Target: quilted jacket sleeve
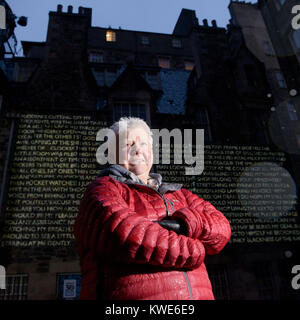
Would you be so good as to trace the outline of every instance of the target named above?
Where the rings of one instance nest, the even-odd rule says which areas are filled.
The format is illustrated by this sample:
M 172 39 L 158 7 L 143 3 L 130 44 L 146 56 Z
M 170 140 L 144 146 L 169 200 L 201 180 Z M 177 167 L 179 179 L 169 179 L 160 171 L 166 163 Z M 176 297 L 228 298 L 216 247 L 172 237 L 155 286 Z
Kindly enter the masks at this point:
M 74 226 L 74 234 L 81 251 L 86 252 L 92 250 L 99 258 L 119 262 L 157 265 L 165 267 L 184 268 L 197 268 L 203 262 L 205 255 L 205 249 L 200 240 L 187 237 L 168 230 L 144 217 L 143 214 L 131 211 L 121 194 L 117 183 L 114 179 L 107 177 L 97 179 L 88 186 L 81 202 L 79 213 Z
M 175 211 L 172 218 L 176 219 L 177 218 L 182 220 L 185 222 L 187 229 L 187 236 L 193 238 L 201 240 L 201 241 L 205 248 L 207 254 L 217 254 L 222 250 L 229 240 L 231 236 L 231 230 L 230 225 L 225 216 L 210 203 L 199 197 L 188 190 L 182 188 L 181 190 L 186 200 L 188 206 Z

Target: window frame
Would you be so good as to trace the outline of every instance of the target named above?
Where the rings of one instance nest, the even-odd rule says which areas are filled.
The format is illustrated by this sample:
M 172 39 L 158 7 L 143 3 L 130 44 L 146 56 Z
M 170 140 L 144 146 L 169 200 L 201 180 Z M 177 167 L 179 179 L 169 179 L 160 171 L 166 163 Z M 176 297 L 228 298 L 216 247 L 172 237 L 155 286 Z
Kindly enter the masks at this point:
M 138 117 L 142 119 L 148 123 L 150 122 L 150 114 L 148 104 L 144 102 L 134 101 L 118 101 L 113 103 L 113 117 L 114 121 L 118 121 L 121 117 L 126 117 L 124 116 L 131 117 Z M 145 117 L 138 113 L 139 114 L 133 114 L 132 111 L 133 107 L 137 107 L 136 106 L 145 108 L 144 109 L 144 113 Z M 124 113 L 122 109 L 121 112 L 116 113 L 116 109 L 120 107 L 121 105 L 121 108 L 126 107 L 124 106 L 128 107 L 128 113 L 125 112 Z
M 184 62 L 185 70 L 190 71 L 192 71 L 193 70 L 195 66 L 195 62 L 193 60 L 185 59 L 184 58 Z M 191 68 L 187 68 L 187 63 L 191 63 L 190 64 L 194 66 Z
M 150 44 L 150 40 L 148 36 L 144 35 L 142 35 L 141 38 L 141 44 L 144 46 L 149 46 Z
M 182 42 L 182 40 L 178 38 L 172 38 L 172 47 L 175 48 L 181 48 L 183 47 Z
M 170 57 L 160 56 L 158 58 L 158 64 L 160 68 L 165 69 L 170 69 L 171 67 L 171 61 Z M 164 67 L 163 64 L 159 63 L 163 60 L 168 61 L 168 67 Z
M 118 41 L 115 39 L 117 38 L 116 31 L 109 29 L 107 30 L 106 31 L 105 38 L 106 42 L 114 42 Z M 111 38 L 108 36 L 111 35 Z
M 28 281 L 29 277 L 28 274 L 12 274 L 10 275 L 6 274 L 6 289 L 4 290 L 0 290 L 0 301 L 3 300 L 27 300 L 28 292 Z M 19 284 L 18 282 L 19 279 Z
M 90 51 L 88 56 L 89 58 L 89 62 L 92 63 L 103 63 L 104 59 L 103 61 L 103 52 Z M 101 57 L 101 60 L 100 58 L 98 62 L 97 59 L 92 59 L 90 58 L 94 56 L 92 55 L 96 56 Z

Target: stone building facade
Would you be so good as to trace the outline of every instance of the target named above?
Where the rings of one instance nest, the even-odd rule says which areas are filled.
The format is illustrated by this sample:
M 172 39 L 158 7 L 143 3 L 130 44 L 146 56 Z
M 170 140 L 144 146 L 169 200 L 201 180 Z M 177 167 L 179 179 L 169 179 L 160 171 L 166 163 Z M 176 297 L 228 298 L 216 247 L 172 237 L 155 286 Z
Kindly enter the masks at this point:
M 280 135 L 271 135 L 274 142 L 291 155 L 291 159 L 294 168 L 299 167 L 299 140 L 300 124 L 297 112 L 300 108 L 299 99 L 299 88 L 300 88 L 298 52 L 296 46 L 296 40 L 299 32 L 293 29 L 291 23 L 293 16 L 291 12 L 297 1 L 260 1 L 256 4 L 246 3 L 248 2 L 231 1 L 229 8 L 233 22 L 241 26 L 244 38 L 247 46 L 256 57 L 265 64 L 267 78 L 272 94 L 272 105 L 276 109 L 270 123 L 276 123 L 280 131 Z M 297 170 L 295 170 L 295 178 L 299 181 Z
M 244 177 L 236 170 L 247 171 L 245 163 L 249 158 L 248 168 L 277 156 L 298 184 L 299 177 L 292 150 L 299 152 L 300 145 L 290 143 L 296 135 L 291 126 L 291 121 L 288 107 L 279 108 L 289 97 L 275 43 L 265 22 L 264 13 L 259 6 L 231 1 L 229 8 L 232 18 L 226 29 L 219 27 L 214 19 L 210 25 L 206 19 L 200 24 L 194 10 L 182 9 L 172 34 L 154 33 L 91 26 L 92 9 L 80 7 L 76 13 L 70 5 L 66 10 L 59 4 L 56 12 L 50 12 L 46 42 L 22 41 L 24 57 L 1 58 L 1 83 L 6 83 L 4 107 L 1 114 L 2 129 L 0 140 L 2 144 L 1 161 L 3 196 L 1 207 L 1 233 L 0 264 L 5 266 L 9 280 L 10 291 L 0 294 L 3 299 L 78 299 L 80 288 L 80 269 L 75 243 L 71 236 L 71 224 L 80 200 L 80 192 L 97 170 L 86 161 L 94 147 L 96 128 L 110 125 L 121 116 L 129 115 L 142 117 L 154 128 L 204 129 L 204 141 L 208 148 L 206 167 L 211 171 L 204 177 L 185 177 L 177 167 L 173 171 L 160 165 L 154 166 L 154 170 L 164 170 L 170 181 L 184 181 L 191 190 L 200 193 L 213 189 L 206 197 L 221 210 L 221 204 L 232 221 L 233 233 L 237 235 L 220 256 L 207 257 L 207 265 L 217 299 L 296 299 L 295 291 L 290 287 L 290 268 L 298 260 L 299 226 L 298 208 L 284 223 L 279 221 L 275 228 L 284 228 L 292 221 L 291 237 L 276 242 L 271 221 L 247 217 L 249 213 L 240 214 L 240 220 L 233 215 L 239 203 L 235 195 L 239 181 L 233 177 Z M 62 154 L 63 163 L 56 170 L 54 165 L 43 166 L 48 153 L 59 138 L 70 155 Z M 42 206 L 43 199 L 56 200 L 62 207 Z M 252 238 L 253 233 L 262 234 L 255 224 L 267 228 L 262 237 Z M 30 214 L 42 225 L 27 224 Z M 231 206 L 226 203 L 226 193 L 234 194 Z M 243 236 L 243 224 L 247 225 L 247 237 Z M 20 289 L 19 294 L 11 289 L 14 285 Z M 272 235 L 272 241 L 266 240 L 266 235 Z M 61 245 L 46 245 L 55 241 Z M 42 218 L 50 223 L 43 225 Z M 221 180 L 228 183 L 221 187 Z M 63 205 L 65 197 L 69 202 Z M 48 186 L 44 181 L 53 183 Z

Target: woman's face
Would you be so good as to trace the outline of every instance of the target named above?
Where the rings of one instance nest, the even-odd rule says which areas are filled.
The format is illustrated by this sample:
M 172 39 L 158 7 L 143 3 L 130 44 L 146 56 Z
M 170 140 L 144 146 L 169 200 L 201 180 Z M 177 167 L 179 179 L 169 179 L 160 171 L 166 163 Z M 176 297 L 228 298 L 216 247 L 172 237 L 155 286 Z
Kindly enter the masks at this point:
M 148 135 L 143 128 L 135 128 L 127 131 L 127 137 L 123 136 L 118 136 L 120 145 L 121 148 L 117 147 L 117 159 L 119 159 L 119 164 L 124 167 L 138 176 L 146 177 L 147 178 L 152 166 L 153 162 L 153 154 L 151 144 Z

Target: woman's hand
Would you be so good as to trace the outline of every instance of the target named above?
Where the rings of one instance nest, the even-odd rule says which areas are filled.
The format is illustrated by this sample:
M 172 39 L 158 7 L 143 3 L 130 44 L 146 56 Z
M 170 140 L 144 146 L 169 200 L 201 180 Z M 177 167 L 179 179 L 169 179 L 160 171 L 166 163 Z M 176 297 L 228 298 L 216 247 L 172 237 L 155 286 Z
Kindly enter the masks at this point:
M 166 229 L 170 231 L 173 231 L 181 235 L 186 235 L 187 233 L 186 227 L 184 222 L 178 219 L 172 219 L 172 220 L 168 217 L 158 221 L 154 221 L 152 222 L 156 222 Z

